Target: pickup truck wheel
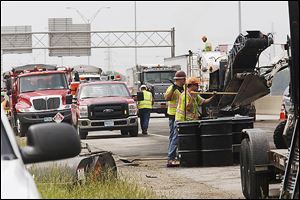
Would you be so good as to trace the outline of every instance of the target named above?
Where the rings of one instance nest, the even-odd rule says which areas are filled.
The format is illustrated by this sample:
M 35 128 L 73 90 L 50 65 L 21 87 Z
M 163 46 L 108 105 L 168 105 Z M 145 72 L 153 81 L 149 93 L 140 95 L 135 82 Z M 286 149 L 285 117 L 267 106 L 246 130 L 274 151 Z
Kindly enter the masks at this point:
M 133 129 L 129 131 L 129 135 L 132 137 L 137 137 L 138 135 L 138 127 L 137 127 L 133 128 Z
M 29 126 L 28 124 L 22 123 L 21 123 L 19 119 L 16 120 L 17 130 L 17 135 L 21 137 L 24 137 L 26 134 L 28 130 Z
M 88 132 L 87 131 L 83 131 L 78 127 L 80 126 L 76 126 L 77 132 L 81 140 L 82 139 L 86 139 L 88 134 Z
M 125 130 L 121 130 L 121 135 L 128 135 L 128 132 L 130 131 Z

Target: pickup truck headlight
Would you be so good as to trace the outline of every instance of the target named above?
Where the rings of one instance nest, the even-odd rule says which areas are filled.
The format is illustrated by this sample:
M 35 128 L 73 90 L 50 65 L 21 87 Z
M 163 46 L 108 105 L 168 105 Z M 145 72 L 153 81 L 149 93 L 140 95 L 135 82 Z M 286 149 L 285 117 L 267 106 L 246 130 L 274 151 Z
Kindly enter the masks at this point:
M 30 108 L 21 108 L 23 109 L 19 109 L 16 111 L 23 112 L 30 112 Z
M 137 107 L 135 103 L 131 103 L 133 104 L 129 104 L 129 115 L 137 115 Z
M 80 118 L 87 118 L 88 116 L 88 106 L 79 106 Z

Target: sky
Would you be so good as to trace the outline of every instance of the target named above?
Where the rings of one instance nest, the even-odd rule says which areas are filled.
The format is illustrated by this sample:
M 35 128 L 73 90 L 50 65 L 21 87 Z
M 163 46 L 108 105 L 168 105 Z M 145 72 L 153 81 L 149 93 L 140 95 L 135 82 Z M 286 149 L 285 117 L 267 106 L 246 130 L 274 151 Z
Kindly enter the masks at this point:
M 238 1 L 208 1 L 136 1 L 137 21 L 137 30 L 169 30 L 175 26 L 175 55 L 187 54 L 188 50 L 196 51 L 203 48 L 201 37 L 205 34 L 214 47 L 218 44 L 232 44 L 239 34 L 238 21 Z M 32 25 L 32 32 L 39 31 L 47 31 L 48 22 L 48 18 L 72 18 L 74 24 L 84 23 L 79 14 L 74 10 L 66 9 L 66 7 L 72 7 L 77 9 L 87 18 L 91 18 L 99 8 L 109 5 L 110 9 L 102 9 L 91 24 L 91 31 L 123 31 L 134 30 L 134 1 L 39 1 L 1 1 L 1 26 L 13 26 Z M 241 14 L 242 32 L 249 30 L 259 30 L 265 34 L 270 32 L 274 32 L 274 39 L 276 44 L 281 44 L 286 42 L 287 35 L 289 35 L 289 28 L 288 5 L 287 1 L 241 1 Z M 78 57 L 67 57 L 61 58 L 48 56 L 48 50 L 33 50 L 33 54 L 5 54 L 2 58 L 2 62 L 4 71 L 8 70 L 13 66 L 23 65 L 31 63 L 42 63 L 72 66 L 82 64 L 87 64 L 88 59 L 86 56 Z M 126 68 L 133 67 L 135 63 L 135 58 L 134 49 L 110 49 L 110 62 L 114 70 L 125 73 Z M 171 56 L 171 52 L 170 48 L 153 48 L 149 49 L 138 49 L 137 64 L 156 63 L 163 63 L 163 59 Z M 108 49 L 92 49 L 92 54 L 90 58 L 90 64 L 101 67 L 106 71 L 108 64 Z M 261 57 L 265 62 L 269 62 L 269 56 L 274 57 L 274 48 L 268 48 Z M 277 55 L 281 53 L 280 45 L 276 45 L 275 54 Z

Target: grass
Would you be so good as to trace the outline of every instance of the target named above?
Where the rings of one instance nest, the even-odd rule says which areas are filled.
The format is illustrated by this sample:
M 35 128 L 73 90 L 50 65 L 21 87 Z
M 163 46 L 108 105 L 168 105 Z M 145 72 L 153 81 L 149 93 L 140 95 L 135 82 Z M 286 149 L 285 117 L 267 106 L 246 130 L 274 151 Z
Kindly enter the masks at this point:
M 37 168 L 33 165 L 29 170 L 34 176 L 35 182 L 37 186 L 42 198 L 49 199 L 117 199 L 155 199 L 159 198 L 149 189 L 138 186 L 137 181 L 132 178 L 128 177 L 118 173 L 118 178 L 115 178 L 109 175 L 105 180 L 95 180 L 92 176 L 88 175 L 84 183 L 79 183 L 75 181 L 66 168 L 54 166 L 41 170 Z M 20 137 L 16 136 L 16 139 L 19 146 L 26 146 L 26 137 Z
M 31 171 L 35 176 L 35 181 L 42 198 L 53 199 L 51 198 L 59 199 L 72 199 L 76 198 L 77 199 L 81 198 L 90 199 L 149 199 L 158 198 L 154 193 L 154 192 L 148 189 L 140 187 L 138 185 L 134 179 L 126 177 L 122 175 L 118 174 L 118 178 L 110 177 L 104 180 L 96 180 L 91 177 L 93 176 L 88 176 L 85 182 L 83 183 L 74 182 L 72 177 L 66 173 L 64 173 L 65 170 L 60 169 L 53 167 L 50 171 L 44 172 L 43 171 L 43 175 L 36 173 L 34 167 Z

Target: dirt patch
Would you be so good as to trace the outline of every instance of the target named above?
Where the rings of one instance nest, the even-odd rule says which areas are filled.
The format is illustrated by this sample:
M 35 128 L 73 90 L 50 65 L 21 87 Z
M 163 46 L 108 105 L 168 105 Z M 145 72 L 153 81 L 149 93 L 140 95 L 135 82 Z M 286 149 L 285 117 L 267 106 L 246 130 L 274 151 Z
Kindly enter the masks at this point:
M 144 187 L 149 188 L 155 192 L 160 198 L 175 199 L 227 199 L 240 198 L 235 194 L 218 189 L 202 182 L 191 178 L 188 178 L 179 173 L 180 168 L 165 168 L 166 161 L 143 161 L 133 162 L 138 166 L 132 166 L 129 164 L 125 164 L 121 161 L 117 161 L 118 168 L 118 172 L 128 177 L 132 177 L 140 186 Z

